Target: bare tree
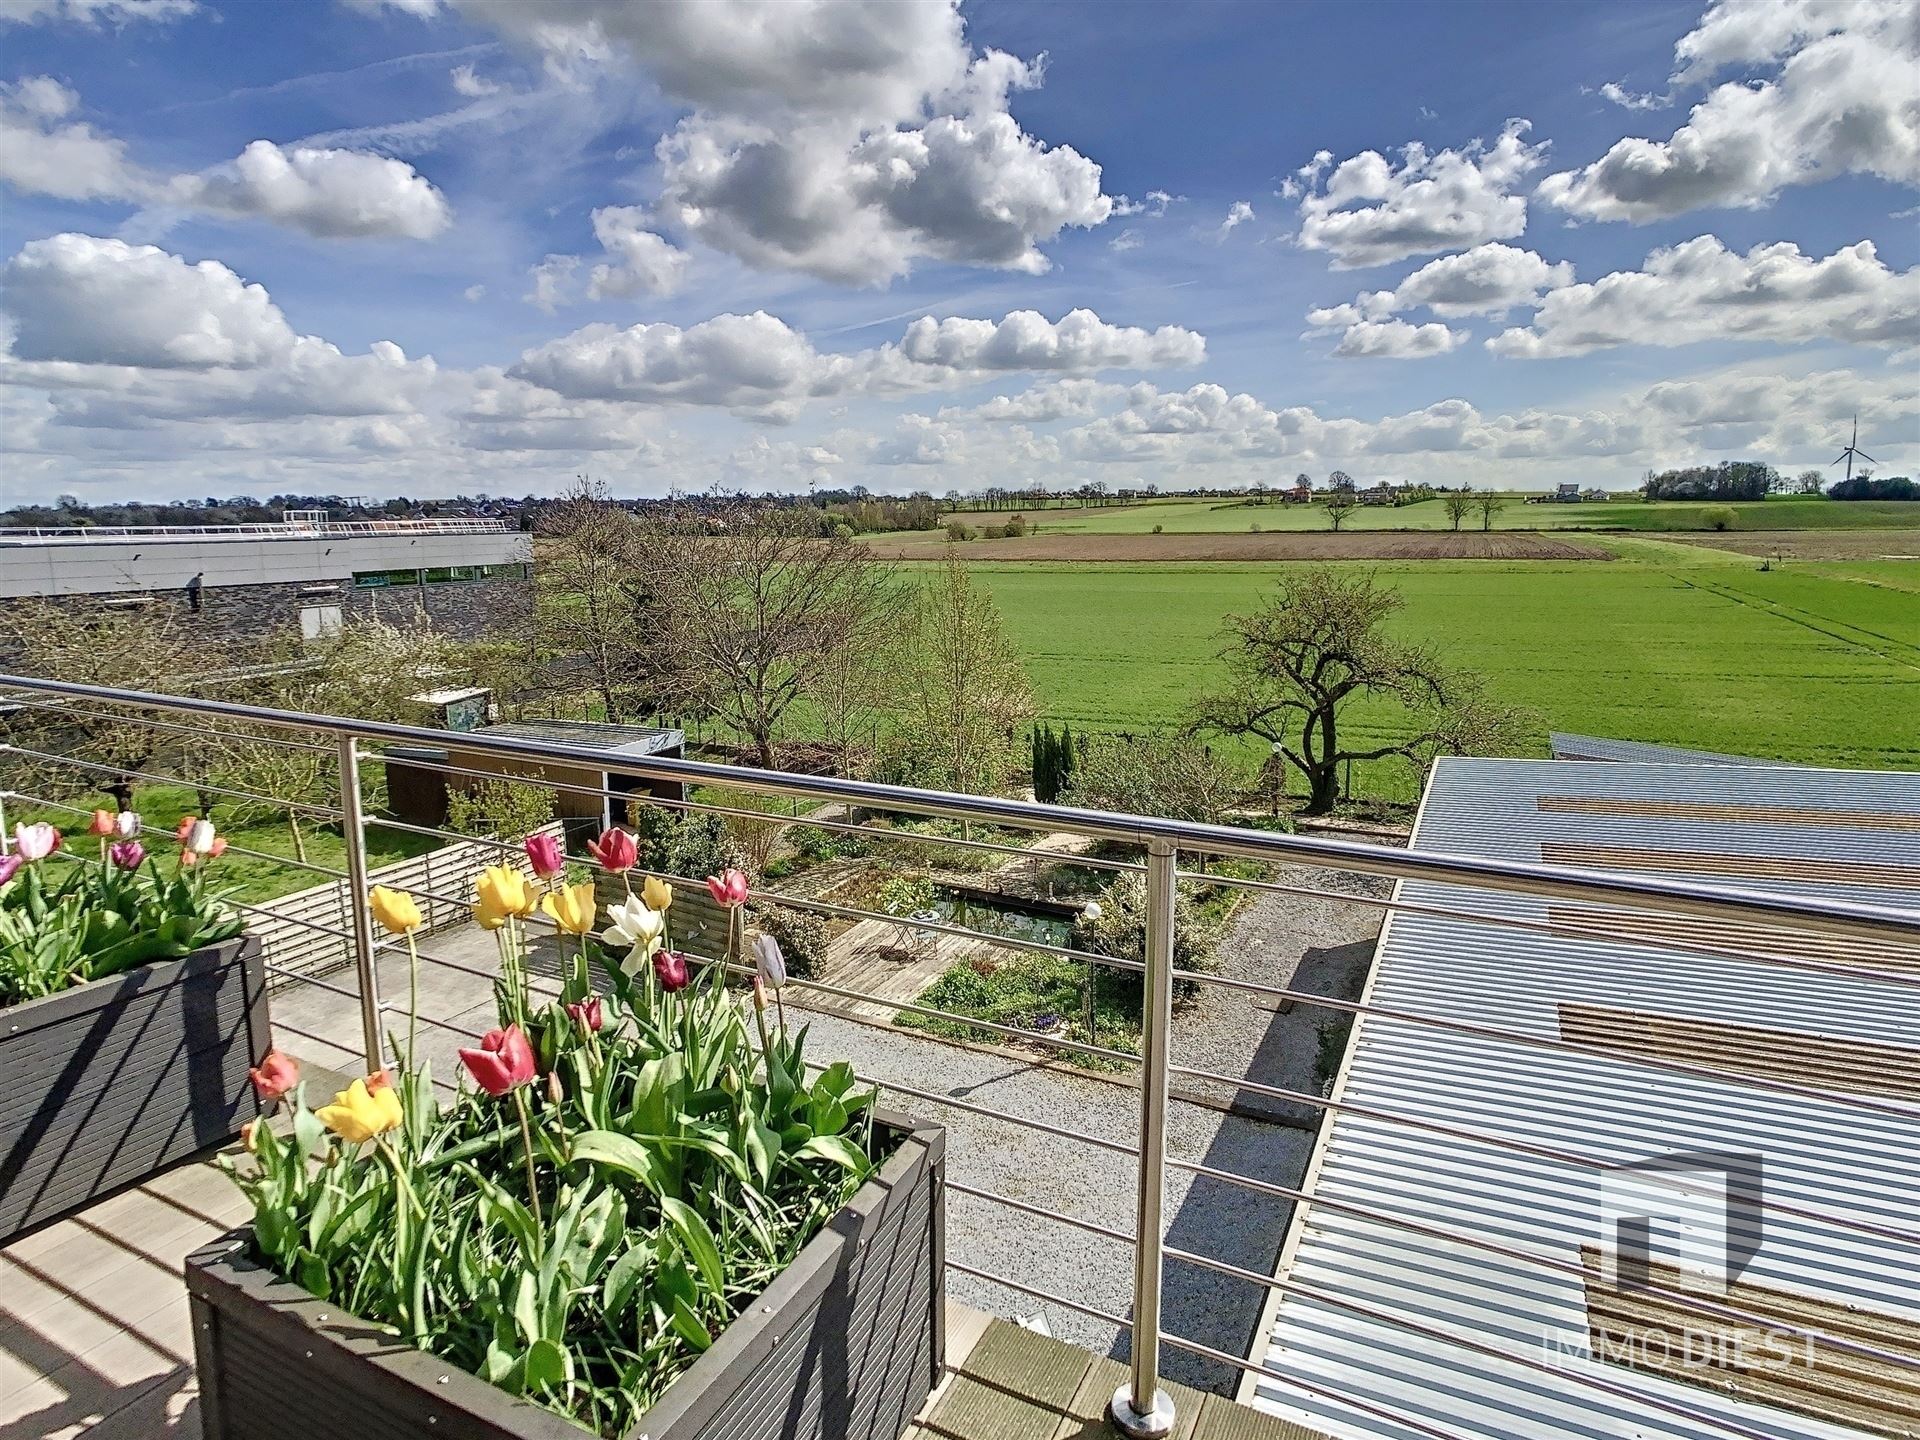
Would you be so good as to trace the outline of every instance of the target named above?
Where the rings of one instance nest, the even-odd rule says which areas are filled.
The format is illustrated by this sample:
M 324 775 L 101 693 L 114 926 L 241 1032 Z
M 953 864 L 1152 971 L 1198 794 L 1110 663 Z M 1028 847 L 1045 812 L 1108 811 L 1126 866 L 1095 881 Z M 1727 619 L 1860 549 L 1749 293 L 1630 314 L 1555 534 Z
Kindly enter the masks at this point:
M 895 680 L 900 659 L 900 637 L 894 625 L 900 609 L 889 605 L 877 607 L 858 621 L 848 642 L 823 655 L 806 688 L 819 721 L 821 737 L 833 754 L 836 772 L 849 777 L 862 767 L 855 757 L 872 754 L 884 719 L 893 704 Z
M 893 569 L 873 559 L 865 547 L 824 541 L 792 511 L 740 508 L 717 529 L 681 517 L 665 516 L 642 525 L 632 556 L 641 630 L 650 661 L 670 668 L 671 681 L 751 741 L 762 766 L 775 764 L 775 739 L 792 705 L 813 686 L 822 665 L 842 647 L 869 643 L 874 634 L 899 627 L 908 598 Z
M 1326 494 L 1325 505 L 1332 530 L 1338 532 L 1341 528 L 1346 518 L 1357 508 L 1359 503 L 1356 492 L 1350 487 L 1332 489 Z
M 1443 506 L 1450 523 L 1451 530 L 1459 532 L 1464 521 L 1475 505 L 1474 495 L 1463 485 L 1458 489 L 1446 493 L 1443 498 Z
M 1480 518 L 1482 531 L 1490 531 L 1493 527 L 1494 520 L 1506 507 L 1508 502 L 1505 497 L 1491 490 L 1476 492 L 1473 498 L 1474 507 Z
M 912 729 L 912 743 L 924 777 L 932 783 L 957 790 L 990 791 L 1001 782 L 1011 766 L 1022 726 L 1031 718 L 1034 706 L 1031 686 L 1023 664 L 990 595 L 976 587 L 965 565 L 951 557 L 923 587 L 911 632 L 912 646 L 900 669 L 902 709 Z
M 1501 750 L 1517 742 L 1528 724 L 1524 713 L 1489 701 L 1477 679 L 1452 672 L 1429 650 L 1395 639 L 1387 623 L 1404 603 L 1399 593 L 1366 573 L 1350 574 L 1327 567 L 1310 567 L 1284 576 L 1257 612 L 1227 617 L 1226 688 L 1198 702 L 1196 724 L 1223 733 L 1257 736 L 1277 745 L 1308 781 L 1308 815 L 1330 812 L 1341 798 L 1340 763 L 1398 756 L 1423 764 L 1437 752 Z M 1359 695 L 1397 703 L 1403 710 L 1399 737 L 1359 748 L 1343 746 L 1338 727 L 1343 709 Z
M 543 649 L 564 663 L 577 656 L 586 681 L 600 700 L 606 720 L 617 721 L 632 715 L 644 698 L 653 667 L 646 664 L 635 616 L 642 600 L 635 595 L 633 565 L 638 529 L 631 514 L 608 498 L 604 488 L 584 480 L 553 503 L 542 507 L 536 526 L 536 618 Z

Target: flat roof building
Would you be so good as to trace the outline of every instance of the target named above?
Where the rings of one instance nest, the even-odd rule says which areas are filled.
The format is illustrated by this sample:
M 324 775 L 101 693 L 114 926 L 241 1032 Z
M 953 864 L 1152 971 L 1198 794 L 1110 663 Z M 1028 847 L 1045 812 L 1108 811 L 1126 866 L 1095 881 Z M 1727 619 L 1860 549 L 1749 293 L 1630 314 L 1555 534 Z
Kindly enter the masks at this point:
M 1682 915 L 1400 881 L 1387 925 L 1311 1165 L 1251 1358 L 1301 1382 L 1250 1376 L 1241 1399 L 1327 1435 L 1385 1440 L 1693 1440 L 1721 1434 L 1799 1440 L 1916 1434 L 1920 1406 L 1920 945 L 1852 940 Z M 1807 892 L 1909 910 L 1920 904 L 1920 775 L 1731 765 L 1601 764 L 1446 758 L 1435 765 L 1413 838 L 1414 848 L 1722 883 L 1752 891 Z

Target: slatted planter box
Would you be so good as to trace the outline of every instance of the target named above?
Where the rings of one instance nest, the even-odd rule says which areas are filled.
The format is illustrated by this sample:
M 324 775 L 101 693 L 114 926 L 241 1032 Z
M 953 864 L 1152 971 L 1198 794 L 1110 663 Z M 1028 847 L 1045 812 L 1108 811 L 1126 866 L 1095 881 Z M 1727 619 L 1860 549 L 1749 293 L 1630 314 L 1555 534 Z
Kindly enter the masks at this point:
M 247 1072 L 270 1047 L 265 978 L 259 942 L 249 935 L 222 942 L 175 961 L 160 962 L 0 1010 L 0 1244 L 197 1153 L 228 1142 L 260 1111 Z
M 937 1383 L 944 1346 L 944 1130 L 883 1112 L 875 1118 L 897 1145 L 872 1179 L 630 1428 L 623 1440 L 897 1440 Z M 242 1228 L 190 1255 L 185 1263 L 206 1440 L 414 1440 L 584 1440 L 587 1429 L 412 1347 L 282 1279 L 252 1258 L 250 1230 Z

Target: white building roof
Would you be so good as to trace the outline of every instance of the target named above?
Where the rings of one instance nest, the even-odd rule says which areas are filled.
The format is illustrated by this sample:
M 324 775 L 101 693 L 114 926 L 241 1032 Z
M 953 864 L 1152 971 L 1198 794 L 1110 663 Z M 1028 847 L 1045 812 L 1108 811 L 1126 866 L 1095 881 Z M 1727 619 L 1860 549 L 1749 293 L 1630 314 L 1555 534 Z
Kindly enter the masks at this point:
M 1277 1290 L 1252 1358 L 1353 1402 L 1328 1401 L 1274 1378 L 1251 1377 L 1243 1400 L 1337 1437 L 1459 1436 L 1482 1440 L 1691 1440 L 1722 1433 L 1817 1440 L 1901 1431 L 1803 1413 L 1797 1395 L 1737 1398 L 1593 1355 L 1582 1248 L 1612 1242 L 1599 1202 L 1604 1170 L 1676 1152 L 1758 1153 L 1764 1165 L 1758 1245 L 1723 1306 L 1750 1309 L 1754 1293 L 1841 1307 L 1920 1363 L 1920 1103 L 1856 1075 L 1845 1093 L 1813 1070 L 1822 1039 L 1920 1057 L 1920 950 L 1758 934 L 1743 943 L 1815 964 L 1881 968 L 1883 980 L 1702 953 L 1689 946 L 1729 942 L 1725 926 L 1685 920 L 1653 946 L 1622 938 L 1653 928 L 1621 911 L 1403 882 L 1397 900 L 1469 912 L 1461 919 L 1395 911 L 1381 937 L 1366 999 L 1372 1006 L 1564 1041 L 1571 1005 L 1706 1023 L 1696 1063 L 1720 1070 L 1731 1050 L 1713 1048 L 1731 1025 L 1806 1036 L 1807 1072 L 1795 1078 L 1827 1095 L 1788 1094 L 1741 1073 L 1693 1074 L 1625 1053 L 1560 1050 L 1374 1015 L 1358 1017 L 1336 1101 L 1377 1113 L 1329 1115 L 1305 1186 L 1319 1202 L 1301 1207 L 1277 1273 L 1298 1291 Z M 1698 879 L 1708 871 L 1738 888 L 1807 891 L 1920 910 L 1920 775 L 1742 767 L 1444 759 L 1436 766 L 1413 839 L 1419 849 L 1599 866 L 1592 856 L 1613 856 L 1627 868 Z M 1689 1265 L 1714 1258 L 1700 1234 L 1688 1243 L 1660 1222 L 1654 1244 Z M 1414 1128 L 1379 1116 L 1419 1117 L 1484 1140 Z M 1490 916 L 1523 918 L 1570 934 L 1498 927 Z M 1664 1406 L 1732 1423 L 1729 1432 Z M 1920 1396 L 1920 1369 L 1898 1374 Z M 1889 1075 L 1920 1075 L 1896 1057 Z

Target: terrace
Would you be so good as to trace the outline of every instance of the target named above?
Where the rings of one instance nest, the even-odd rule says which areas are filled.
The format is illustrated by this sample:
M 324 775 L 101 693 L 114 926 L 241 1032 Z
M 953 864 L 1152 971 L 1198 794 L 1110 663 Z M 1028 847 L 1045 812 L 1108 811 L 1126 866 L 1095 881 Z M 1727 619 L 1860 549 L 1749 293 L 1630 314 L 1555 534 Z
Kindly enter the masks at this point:
M 586 768 L 639 782 L 712 787 L 817 806 L 789 823 L 894 843 L 1027 854 L 1021 845 L 883 830 L 877 818 L 905 814 L 1090 843 L 1060 860 L 1145 886 L 1141 951 L 1116 956 L 929 916 L 912 923 L 960 955 L 1050 955 L 1139 983 L 1138 1049 L 1082 1033 L 984 1021 L 903 1000 L 888 964 L 841 945 L 830 973 L 792 979 L 783 997 L 822 1061 L 848 1057 L 891 1106 L 948 1127 L 945 1383 L 907 1434 L 977 1440 L 1167 1433 L 1198 1440 L 1326 1436 L 1735 1435 L 1760 1440 L 1911 1434 L 1920 1388 L 1920 1318 L 1884 1282 L 1917 1262 L 1910 1204 L 1920 1130 L 1910 1039 L 1920 921 L 1910 896 L 1920 799 L 1884 775 L 1858 823 L 1892 849 L 1780 859 L 1765 824 L 1831 828 L 1850 813 L 1839 781 L 1788 815 L 1754 791 L 1745 864 L 1588 869 L 1475 850 L 1472 807 L 1439 850 L 1379 846 L 643 756 L 611 756 L 504 736 L 463 736 L 460 751 L 487 756 L 486 775 Z M 333 908 L 249 901 L 244 910 L 266 934 L 275 1042 L 321 1074 L 391 1066 L 388 1034 L 405 1020 L 406 953 L 374 926 L 365 836 L 382 826 L 463 847 L 403 878 L 428 912 L 420 1018 L 436 1072 L 485 1025 L 494 949 L 464 918 L 476 855 L 519 848 L 400 822 L 377 807 L 383 753 L 443 745 L 441 732 L 1 676 L 9 700 L 45 722 L 7 746 L 6 814 L 85 816 L 87 784 L 191 782 L 164 757 L 125 768 L 74 754 L 87 724 L 135 725 L 167 740 L 154 754 L 184 759 L 195 734 L 246 730 L 326 766 L 332 791 L 309 817 L 346 837 L 344 870 L 269 857 L 337 888 Z M 200 1435 L 202 1428 L 180 1262 L 248 1215 L 238 1191 L 204 1161 L 186 1163 L 13 1241 L 0 1256 L 0 1437 Z M 1798 1306 L 1760 1285 L 1712 1291 L 1658 1272 L 1641 1303 L 1672 1322 L 1725 1338 L 1759 1329 L 1817 1342 L 1841 1376 L 1823 1400 L 1804 1383 L 1726 1385 L 1612 1362 L 1606 1321 L 1575 1308 L 1570 1349 L 1544 1358 L 1521 1323 L 1541 1296 L 1594 1285 L 1568 1226 L 1623 1244 L 1527 1169 L 1547 1149 L 1590 1170 L 1723 1141 L 1729 1115 L 1748 1134 L 1788 1122 L 1805 1132 L 1761 1252 L 1794 1275 Z M 1401 969 L 1353 1001 L 1307 987 L 1298 956 L 1275 956 L 1271 977 L 1201 972 L 1176 963 L 1175 907 L 1180 894 L 1225 885 L 1296 908 L 1335 905 L 1383 917 L 1394 944 L 1436 935 L 1433 971 Z M 1800 1074 L 1697 1030 L 1649 1043 L 1591 1031 L 1543 1032 L 1523 1013 L 1529 997 L 1434 983 L 1458 950 L 1491 965 L 1526 945 L 1532 984 L 1550 991 L 1561 969 L 1591 968 L 1597 935 L 1646 960 L 1628 984 L 1640 1008 L 1718 1015 L 1716 997 L 1743 984 L 1791 1030 L 1820 1029 L 1831 1052 Z M 1550 1059 L 1561 1090 L 1580 1064 L 1623 1061 L 1636 1085 L 1663 1097 L 1658 1127 L 1635 1134 L 1599 1088 L 1552 1115 L 1551 1146 L 1517 1117 L 1538 1108 L 1527 1060 Z M 1290 1011 L 1355 1021 L 1354 1070 L 1328 1092 L 1296 1082 L 1274 1043 Z M 1274 1029 L 1232 1064 L 1196 1047 L 1181 1015 L 1209 1003 L 1236 1004 Z M 755 897 L 881 935 L 899 917 L 786 889 L 775 880 Z M 1417 1185 L 1422 1154 L 1473 1157 L 1468 1180 L 1490 1203 L 1474 1211 Z M 1856 1184 L 1823 1192 L 1817 1141 L 1863 1123 L 1878 1137 L 1839 1148 Z M 1880 1333 L 1842 1331 L 1812 1300 L 1879 1315 Z M 893 1023 L 911 1013 L 969 1028 L 962 1045 Z M 1559 803 L 1618 827 L 1636 801 Z M 695 814 L 726 807 L 654 795 L 644 803 Z M 1447 1378 L 1461 1354 L 1486 1373 L 1464 1387 Z M 726 963 L 719 945 L 684 943 L 698 961 Z M 536 987 L 559 973 L 535 943 Z M 1391 896 L 1352 884 L 1356 875 L 1395 883 Z M 1450 1069 L 1448 1045 L 1481 1061 Z M 1813 1226 L 1826 1248 L 1794 1249 Z M 1863 1101 L 1860 1071 L 1883 1077 Z M 693 897 L 699 877 L 668 876 Z

